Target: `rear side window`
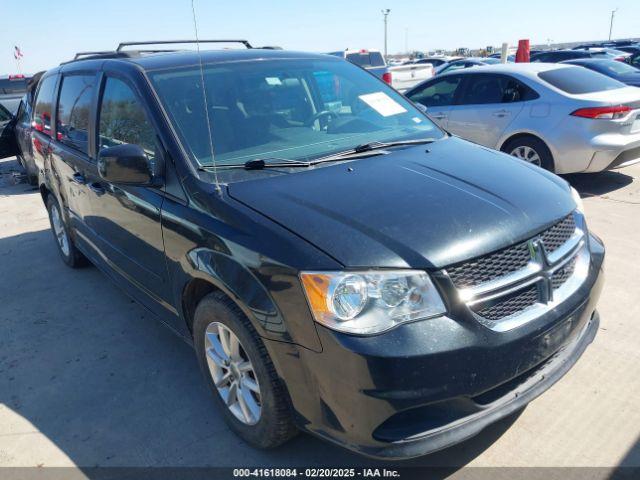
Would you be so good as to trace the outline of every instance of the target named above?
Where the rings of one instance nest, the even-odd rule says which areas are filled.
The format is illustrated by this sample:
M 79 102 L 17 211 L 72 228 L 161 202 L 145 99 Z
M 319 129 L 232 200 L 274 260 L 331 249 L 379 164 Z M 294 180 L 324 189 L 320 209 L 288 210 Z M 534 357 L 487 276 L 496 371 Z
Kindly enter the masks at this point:
M 508 103 L 538 99 L 540 95 L 531 88 L 517 80 L 511 77 L 505 77 L 505 81 L 503 91 L 502 103 Z
M 365 68 L 372 67 L 381 67 L 385 65 L 385 63 L 381 53 L 377 52 L 358 52 L 356 53 L 349 53 L 346 55 L 346 59 L 351 62 L 355 64 Z
M 75 75 L 63 77 L 58 105 L 57 124 L 57 135 L 59 141 L 83 153 L 88 154 L 89 122 L 95 79 L 95 75 Z
M 505 85 L 504 77 L 498 75 L 488 74 L 467 75 L 467 85 L 461 100 L 460 104 L 464 105 L 481 104 L 493 104 L 502 103 Z
M 47 77 L 40 82 L 40 87 L 38 91 L 35 107 L 35 113 L 34 117 L 35 127 L 34 125 L 35 130 L 51 137 L 51 123 L 53 107 L 53 100 L 57 77 L 53 75 L 48 77 Z
M 451 75 L 417 89 L 409 95 L 410 100 L 428 107 L 445 106 L 454 104 L 456 92 L 461 82 L 461 75 Z
M 106 82 L 102 99 L 99 122 L 99 151 L 108 147 L 124 144 L 133 144 L 141 146 L 152 160 L 155 156 L 156 145 L 155 140 L 155 132 L 147 117 L 143 107 L 129 86 L 121 80 L 109 77 Z
M 538 73 L 539 78 L 553 86 L 569 94 L 582 94 L 619 89 L 627 86 L 620 82 L 604 75 L 585 68 L 577 67 L 566 67 Z

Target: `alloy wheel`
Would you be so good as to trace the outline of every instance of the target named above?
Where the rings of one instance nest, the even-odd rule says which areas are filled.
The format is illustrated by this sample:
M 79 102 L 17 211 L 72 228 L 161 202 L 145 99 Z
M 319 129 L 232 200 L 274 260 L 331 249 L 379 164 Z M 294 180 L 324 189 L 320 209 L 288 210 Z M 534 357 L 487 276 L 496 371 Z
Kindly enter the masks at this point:
M 538 153 L 532 148 L 528 146 L 519 146 L 514 149 L 510 154 L 520 159 L 528 162 L 538 166 L 542 166 L 542 162 L 540 157 Z
M 54 204 L 51 208 L 51 214 L 52 224 L 55 236 L 59 246 L 63 254 L 68 258 L 70 250 L 69 247 L 69 242 L 68 238 L 58 207 Z
M 249 425 L 255 425 L 260 419 L 262 407 L 260 386 L 252 362 L 235 333 L 222 323 L 212 321 L 205 330 L 205 350 L 208 367 L 217 391 L 227 407 L 240 422 Z

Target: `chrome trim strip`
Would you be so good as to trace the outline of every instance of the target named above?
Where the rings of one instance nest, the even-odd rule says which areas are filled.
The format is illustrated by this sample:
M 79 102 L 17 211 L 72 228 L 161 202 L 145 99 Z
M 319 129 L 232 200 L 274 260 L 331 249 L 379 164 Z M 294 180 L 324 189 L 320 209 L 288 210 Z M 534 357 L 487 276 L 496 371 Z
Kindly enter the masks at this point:
M 550 263 L 554 264 L 567 255 L 575 249 L 577 250 L 579 243 L 583 239 L 585 235 L 583 231 L 580 227 L 576 226 L 574 233 L 564 244 L 559 247 L 554 251 L 548 254 L 547 257 Z
M 528 308 L 513 315 L 496 321 L 488 320 L 478 315 L 474 315 L 480 323 L 494 331 L 499 332 L 503 332 L 511 330 L 527 323 L 547 313 L 562 303 L 580 287 L 588 275 L 590 256 L 586 242 L 579 252 L 574 272 L 565 282 L 564 284 L 554 291 L 554 299 L 548 303 L 536 303 Z
M 458 290 L 459 299 L 464 302 L 468 302 L 476 299 L 489 292 L 502 289 L 511 285 L 521 282 L 542 271 L 542 265 L 532 259 L 525 268 L 515 271 L 503 276 L 476 286 Z M 550 263 L 553 267 L 548 271 L 554 271 L 573 257 L 583 244 L 584 234 L 581 229 L 576 228 L 576 233 L 560 247 L 547 257 Z

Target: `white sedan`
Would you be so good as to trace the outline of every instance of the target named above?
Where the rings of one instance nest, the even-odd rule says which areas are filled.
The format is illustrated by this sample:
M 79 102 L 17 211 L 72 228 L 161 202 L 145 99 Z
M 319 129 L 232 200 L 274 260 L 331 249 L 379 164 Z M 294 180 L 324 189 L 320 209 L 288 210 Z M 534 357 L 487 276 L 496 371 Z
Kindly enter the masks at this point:
M 513 155 L 557 173 L 594 172 L 623 167 L 640 162 L 640 88 L 628 86 L 601 74 L 581 67 L 562 64 L 520 63 L 475 67 L 444 74 L 425 82 L 405 93 L 411 100 L 426 107 L 428 115 L 443 128 L 463 138 Z

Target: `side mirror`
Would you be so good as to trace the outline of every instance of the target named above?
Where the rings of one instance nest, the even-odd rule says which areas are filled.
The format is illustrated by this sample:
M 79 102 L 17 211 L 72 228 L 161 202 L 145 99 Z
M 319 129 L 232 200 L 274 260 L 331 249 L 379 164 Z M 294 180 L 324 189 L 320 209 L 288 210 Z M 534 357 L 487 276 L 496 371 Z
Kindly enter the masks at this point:
M 161 176 L 158 171 L 154 162 L 148 158 L 145 152 L 139 145 L 129 144 L 123 144 L 105 148 L 100 151 L 98 158 L 98 170 L 101 177 L 110 183 L 117 184 L 145 186 L 158 186 L 161 182 Z

